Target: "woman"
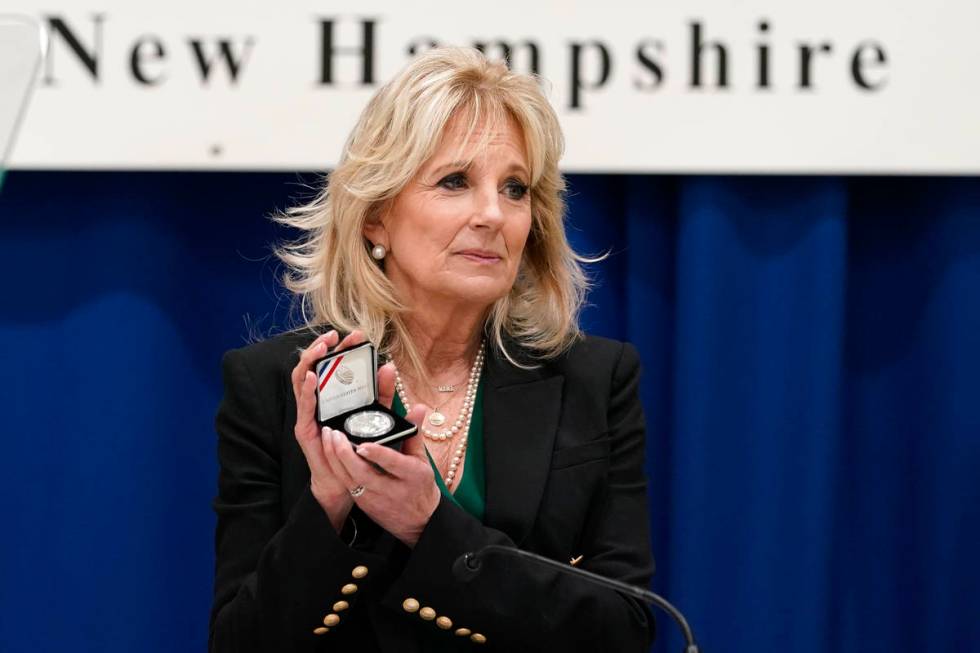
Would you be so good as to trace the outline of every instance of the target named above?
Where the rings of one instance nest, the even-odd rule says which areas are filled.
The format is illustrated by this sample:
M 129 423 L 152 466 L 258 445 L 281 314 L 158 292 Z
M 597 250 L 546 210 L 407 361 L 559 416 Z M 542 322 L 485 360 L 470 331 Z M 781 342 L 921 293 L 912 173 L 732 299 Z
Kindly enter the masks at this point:
M 470 49 L 439 49 L 418 58 L 373 97 L 359 120 L 326 189 L 316 200 L 279 218 L 306 235 L 278 253 L 291 270 L 286 283 L 301 299 L 307 327 L 225 354 L 223 362 L 225 393 L 216 418 L 221 469 L 217 499 L 216 575 L 210 634 L 212 651 L 373 651 L 498 650 L 645 651 L 653 635 L 653 621 L 640 603 L 551 570 L 500 557 L 487 559 L 479 576 L 457 580 L 452 571 L 457 557 L 492 543 L 514 546 L 634 584 L 647 586 L 652 573 L 643 459 L 644 424 L 637 392 L 639 362 L 632 346 L 583 335 L 575 327 L 586 281 L 563 233 L 563 182 L 557 166 L 563 145 L 557 119 L 533 78 L 512 73 Z M 377 371 L 380 400 L 418 424 L 420 432 L 397 449 L 369 444 L 354 449 L 340 433 L 318 429 L 314 415 L 317 358 L 368 339 L 392 360 Z

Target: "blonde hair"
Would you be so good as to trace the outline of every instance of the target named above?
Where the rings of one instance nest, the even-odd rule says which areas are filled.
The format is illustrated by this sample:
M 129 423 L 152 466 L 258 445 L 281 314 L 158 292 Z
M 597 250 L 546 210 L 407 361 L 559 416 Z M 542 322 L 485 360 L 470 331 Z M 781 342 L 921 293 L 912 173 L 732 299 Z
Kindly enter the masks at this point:
M 278 246 L 274 251 L 287 267 L 283 282 L 299 299 L 303 327 L 317 332 L 319 325 L 328 324 L 340 331 L 359 329 L 387 355 L 397 352 L 420 375 L 427 376 L 403 318 L 412 307 L 403 305 L 381 266 L 370 255 L 371 244 L 362 236 L 366 221 L 378 219 L 386 204 L 399 193 L 434 152 L 451 117 L 460 116 L 473 134 L 479 122 L 513 118 L 523 133 L 529 166 L 532 223 L 517 276 L 511 291 L 492 305 L 484 328 L 492 344 L 513 363 L 524 366 L 527 361 L 517 361 L 505 346 L 505 336 L 541 360 L 559 355 L 579 336 L 578 317 L 588 284 L 580 263 L 591 261 L 574 253 L 564 235 L 565 183 L 557 164 L 565 146 L 557 117 L 533 76 L 511 72 L 503 63 L 489 61 L 478 50 L 467 48 L 438 48 L 419 56 L 372 96 L 347 141 L 340 162 L 316 197 L 307 204 L 290 208 L 273 219 L 302 233 L 297 240 Z

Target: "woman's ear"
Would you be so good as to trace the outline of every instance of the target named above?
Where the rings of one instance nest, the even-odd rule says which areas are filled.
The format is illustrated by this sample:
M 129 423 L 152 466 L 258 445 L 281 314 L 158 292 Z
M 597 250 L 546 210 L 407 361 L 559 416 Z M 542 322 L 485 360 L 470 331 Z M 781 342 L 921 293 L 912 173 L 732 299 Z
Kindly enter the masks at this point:
M 387 235 L 381 222 L 376 220 L 377 221 L 366 222 L 363 229 L 363 236 L 374 245 L 381 245 L 388 246 L 386 241 Z
M 364 237 L 374 245 L 382 245 L 388 248 L 388 237 L 385 228 L 384 221 L 388 218 L 389 206 L 387 202 L 370 213 L 367 217 L 364 224 L 362 232 Z

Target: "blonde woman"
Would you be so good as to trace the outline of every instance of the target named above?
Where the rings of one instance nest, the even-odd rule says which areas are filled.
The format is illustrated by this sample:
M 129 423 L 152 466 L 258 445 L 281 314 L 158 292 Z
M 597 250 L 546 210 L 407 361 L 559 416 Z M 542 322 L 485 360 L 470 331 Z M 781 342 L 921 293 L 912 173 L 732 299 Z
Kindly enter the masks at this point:
M 587 282 L 563 231 L 563 180 L 557 167 L 564 143 L 556 117 L 534 78 L 510 72 L 474 50 L 449 48 L 423 54 L 377 92 L 362 114 L 328 183 L 317 199 L 278 218 L 304 235 L 278 251 L 289 270 L 286 283 L 302 302 L 304 326 L 224 355 L 225 394 L 216 417 L 220 471 L 217 499 L 216 574 L 209 643 L 211 651 L 410 651 L 473 650 L 646 651 L 654 628 L 647 610 L 634 600 L 522 562 L 489 559 L 479 577 L 457 581 L 451 568 L 458 556 L 491 543 L 519 547 L 625 582 L 647 586 L 652 572 L 643 458 L 644 422 L 638 395 L 638 358 L 632 346 L 580 334 L 576 322 Z M 328 353 L 369 339 L 388 361 L 376 371 L 380 400 L 420 427 L 399 449 L 367 443 L 356 449 L 338 432 L 316 426 L 314 362 Z

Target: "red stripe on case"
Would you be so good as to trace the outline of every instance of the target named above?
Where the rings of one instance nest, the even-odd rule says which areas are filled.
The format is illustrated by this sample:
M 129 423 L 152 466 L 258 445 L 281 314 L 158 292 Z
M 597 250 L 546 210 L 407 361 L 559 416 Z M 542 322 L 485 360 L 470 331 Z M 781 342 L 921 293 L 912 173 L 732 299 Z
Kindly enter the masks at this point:
M 322 391 L 325 386 L 336 369 L 341 361 L 345 355 L 341 355 L 336 358 L 328 371 L 324 377 L 319 387 L 319 390 Z

